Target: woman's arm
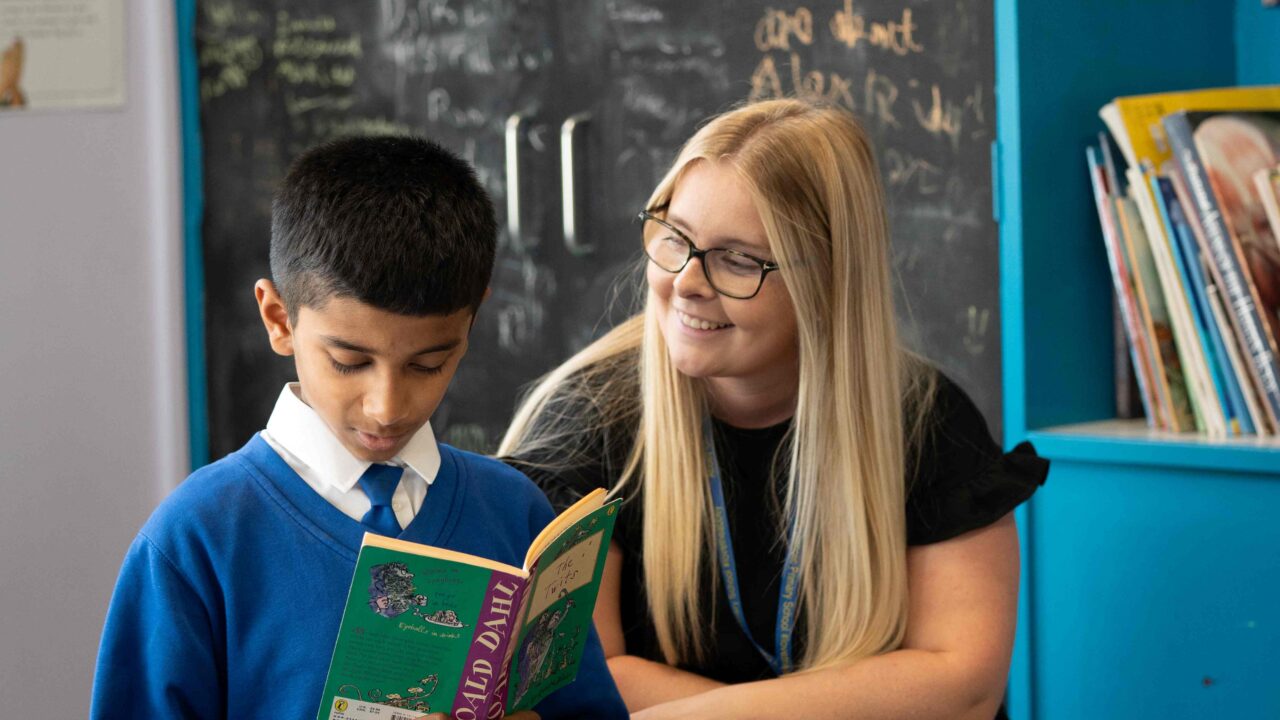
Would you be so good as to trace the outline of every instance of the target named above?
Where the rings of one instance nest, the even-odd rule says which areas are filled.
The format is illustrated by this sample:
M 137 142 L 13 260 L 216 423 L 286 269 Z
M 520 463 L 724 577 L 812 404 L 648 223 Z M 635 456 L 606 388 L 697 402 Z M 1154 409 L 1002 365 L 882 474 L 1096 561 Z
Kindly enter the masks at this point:
M 620 602 L 623 553 L 616 543 L 610 544 L 593 618 L 609 668 L 628 710 L 633 713 L 652 706 L 689 697 L 723 687 L 721 683 L 659 663 L 626 654 L 625 641 L 622 627 Z
M 996 713 L 1004 693 L 1015 630 L 1019 564 L 1017 530 L 1011 514 L 992 525 L 937 544 L 911 548 L 908 552 L 910 599 L 907 635 L 900 649 L 846 666 L 722 688 L 651 708 L 632 717 L 638 720 L 692 717 L 743 718 L 804 717 L 818 719 L 855 718 L 968 718 L 990 720 Z

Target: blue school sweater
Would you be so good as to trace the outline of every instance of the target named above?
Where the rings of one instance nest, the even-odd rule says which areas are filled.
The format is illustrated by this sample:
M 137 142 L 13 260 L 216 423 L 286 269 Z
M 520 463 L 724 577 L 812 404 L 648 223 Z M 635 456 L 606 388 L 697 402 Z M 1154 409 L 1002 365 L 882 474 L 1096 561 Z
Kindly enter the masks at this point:
M 108 612 L 96 670 L 90 715 L 94 718 L 315 718 L 364 530 L 361 524 L 340 512 L 311 489 L 259 435 L 239 450 L 191 475 L 152 515 L 128 550 Z M 443 547 L 520 566 L 530 541 L 554 516 L 549 503 L 524 475 L 496 461 L 440 445 L 441 466 L 423 508 L 401 535 L 403 539 Z M 605 663 L 599 640 L 593 629 L 575 682 L 548 697 L 536 708 L 543 718 L 625 718 L 627 713 Z

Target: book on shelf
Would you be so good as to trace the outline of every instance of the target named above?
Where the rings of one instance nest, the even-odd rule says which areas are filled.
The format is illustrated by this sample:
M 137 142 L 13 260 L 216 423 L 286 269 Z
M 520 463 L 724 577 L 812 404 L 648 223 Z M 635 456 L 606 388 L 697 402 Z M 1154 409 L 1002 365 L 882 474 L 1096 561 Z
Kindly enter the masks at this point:
M 1152 352 L 1155 392 L 1166 412 L 1164 428 L 1174 432 L 1183 432 L 1196 429 L 1195 415 L 1170 316 L 1165 300 L 1150 242 L 1148 238 L 1134 197 L 1120 196 L 1113 199 L 1123 240 L 1127 248 L 1139 311 Z
M 1212 437 L 1224 437 L 1227 433 L 1227 424 L 1211 380 L 1204 354 L 1204 349 L 1193 323 L 1188 293 L 1174 259 L 1169 229 L 1158 209 L 1153 190 L 1157 177 L 1149 163 L 1143 163 L 1142 168 L 1128 168 L 1129 189 L 1139 215 L 1149 247 L 1157 282 L 1155 290 L 1162 298 L 1193 417 L 1195 429 Z
M 1244 349 L 1229 320 L 1223 301 L 1223 296 L 1210 265 L 1211 252 L 1205 232 L 1194 202 L 1181 173 L 1174 164 L 1168 177 L 1177 197 L 1182 217 L 1188 226 L 1198 252 L 1200 273 L 1217 334 L 1222 339 L 1222 349 L 1226 354 L 1223 365 L 1230 368 L 1229 383 L 1239 391 L 1237 406 L 1242 402 L 1245 410 L 1238 410 L 1241 421 L 1241 431 L 1262 435 L 1268 434 L 1268 424 L 1258 398 L 1251 372 L 1244 360 Z
M 1177 295 L 1184 308 L 1187 336 L 1187 342 L 1194 347 L 1191 352 L 1198 366 L 1201 400 L 1206 418 L 1205 423 L 1211 436 L 1239 435 L 1242 430 L 1217 358 L 1220 356 L 1208 325 L 1213 319 L 1202 300 L 1204 289 L 1200 284 L 1202 277 L 1195 273 L 1191 263 L 1198 262 L 1198 257 L 1187 257 L 1185 253 L 1186 238 L 1190 233 L 1171 182 L 1169 178 L 1150 173 L 1148 177 L 1156 217 L 1153 221 L 1162 226 Z
M 605 502 L 604 489 L 589 494 L 554 520 L 534 539 L 520 568 L 471 555 L 367 533 L 359 554 L 317 716 L 318 720 L 408 720 L 443 711 L 455 718 L 486 718 L 529 708 L 575 678 L 592 622 L 592 614 L 620 501 Z
M 1254 434 L 1256 430 L 1251 413 L 1245 403 L 1237 377 L 1237 371 L 1231 362 L 1226 343 L 1235 344 L 1228 328 L 1220 324 L 1211 306 L 1212 286 L 1197 237 L 1197 232 L 1188 220 L 1187 211 L 1176 177 L 1159 177 L 1155 178 L 1155 194 L 1165 223 L 1169 229 L 1173 255 L 1189 299 L 1192 317 L 1218 403 L 1221 408 L 1229 435 Z M 1224 341 L 1223 329 L 1229 331 Z
M 1116 303 L 1128 342 L 1129 354 L 1148 426 L 1159 427 L 1163 425 L 1163 411 L 1154 393 L 1149 346 L 1136 303 L 1129 266 L 1113 207 L 1112 185 L 1101 156 L 1106 151 L 1104 142 L 1102 149 L 1089 147 L 1086 156 L 1113 284 Z
M 1165 115 L 1179 110 L 1206 111 L 1263 109 L 1280 106 L 1280 86 L 1230 87 L 1188 90 L 1117 97 L 1100 109 L 1099 115 L 1114 138 L 1129 167 L 1137 167 L 1144 159 L 1161 171 L 1173 153 L 1165 135 L 1162 120 Z
M 1280 254 L 1251 176 L 1259 167 L 1274 166 L 1280 153 L 1280 99 L 1275 100 L 1270 111 L 1224 109 L 1219 112 L 1174 111 L 1162 119 L 1166 135 L 1203 230 L 1211 274 L 1221 292 L 1229 322 L 1242 348 L 1249 379 L 1264 412 L 1267 433 L 1280 428 L 1280 360 L 1276 340 L 1280 317 Z
M 1119 419 L 1135 419 L 1145 417 L 1144 404 L 1132 357 L 1132 351 L 1125 326 L 1119 299 L 1113 295 L 1112 299 L 1113 333 L 1112 343 L 1113 351 L 1113 377 L 1115 388 L 1115 417 Z

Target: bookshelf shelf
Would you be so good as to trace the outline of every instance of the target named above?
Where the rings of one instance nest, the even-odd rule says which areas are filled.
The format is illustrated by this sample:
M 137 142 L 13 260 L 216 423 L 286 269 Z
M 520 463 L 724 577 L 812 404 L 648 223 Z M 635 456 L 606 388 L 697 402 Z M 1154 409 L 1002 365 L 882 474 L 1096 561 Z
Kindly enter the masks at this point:
M 1029 439 L 1052 464 L 1048 483 L 1017 513 L 1023 542 L 1019 620 L 1008 697 L 1009 715 L 1016 720 L 1147 717 L 1280 717 L 1280 687 L 1272 670 L 1280 641 L 1280 439 L 1222 438 L 1148 431 L 1143 421 L 1114 421 L 1112 285 L 1083 153 L 1103 127 L 1097 109 L 1117 96 L 1196 88 L 1280 83 L 1280 8 L 1264 8 L 1260 0 L 1084 0 L 1074 3 L 995 0 L 997 143 L 993 153 L 1000 243 L 1005 446 Z
M 1280 438 L 1241 437 L 1214 439 L 1199 434 L 1166 432 L 1148 428 L 1143 420 L 1104 420 L 1054 427 L 1030 432 L 1028 436 L 1040 453 L 1059 460 L 1179 469 L 1260 473 L 1280 483 Z

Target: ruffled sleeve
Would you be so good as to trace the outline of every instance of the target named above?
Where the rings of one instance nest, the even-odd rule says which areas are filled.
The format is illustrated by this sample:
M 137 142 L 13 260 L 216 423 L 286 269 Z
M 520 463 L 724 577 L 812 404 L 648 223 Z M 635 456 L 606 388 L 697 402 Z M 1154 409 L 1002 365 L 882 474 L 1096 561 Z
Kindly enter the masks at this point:
M 985 421 L 971 399 L 952 381 L 941 375 L 931 417 L 921 443 L 908 462 L 907 511 L 908 545 L 921 545 L 944 541 L 995 522 L 1032 496 L 1046 480 L 1049 462 L 1038 456 L 1030 443 L 1024 442 L 1005 454 L 991 437 Z

